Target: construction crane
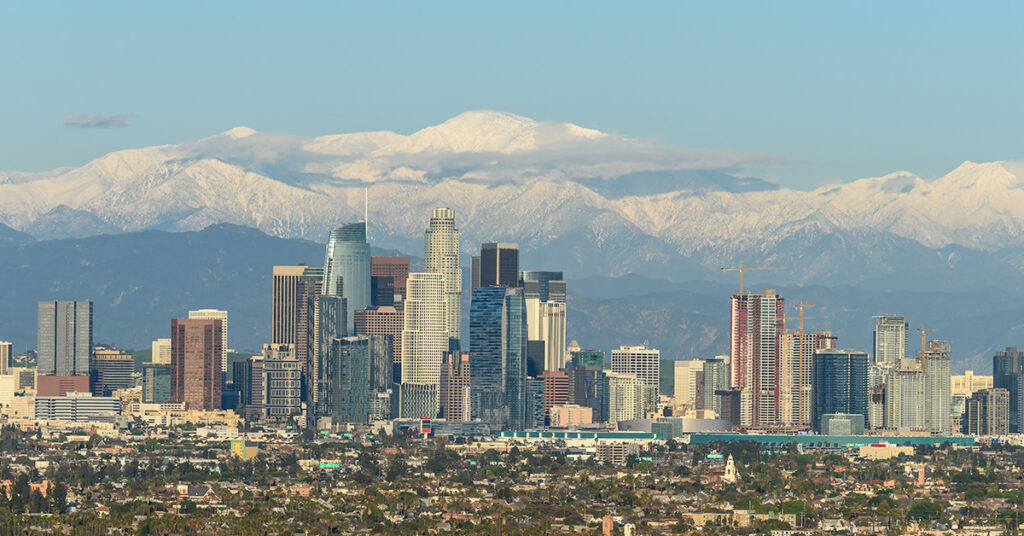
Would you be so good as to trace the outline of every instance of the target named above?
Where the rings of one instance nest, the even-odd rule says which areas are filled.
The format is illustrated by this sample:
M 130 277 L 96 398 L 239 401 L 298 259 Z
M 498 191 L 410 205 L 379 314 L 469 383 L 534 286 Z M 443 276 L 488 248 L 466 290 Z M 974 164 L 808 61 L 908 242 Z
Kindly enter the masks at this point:
M 812 308 L 816 305 L 806 303 L 802 300 L 793 307 L 799 311 L 799 327 L 797 347 L 799 366 L 801 377 L 798 383 L 798 387 L 797 391 L 798 395 L 798 423 L 802 425 L 804 421 L 803 387 L 808 378 L 804 378 L 807 368 L 805 361 L 804 324 L 805 317 L 804 313 L 805 309 Z M 809 319 L 814 317 L 806 317 Z
M 926 336 L 927 332 L 934 332 L 937 330 L 934 328 L 926 328 L 924 324 L 920 328 L 916 330 L 921 334 L 921 349 L 920 358 L 922 371 L 924 371 L 925 367 Z
M 744 267 L 743 263 L 739 263 L 739 267 L 725 267 L 721 268 L 722 272 L 734 271 L 739 272 L 739 281 L 740 287 L 739 294 L 743 294 L 744 289 L 743 280 L 743 275 L 745 271 L 777 270 L 786 270 L 786 267 Z

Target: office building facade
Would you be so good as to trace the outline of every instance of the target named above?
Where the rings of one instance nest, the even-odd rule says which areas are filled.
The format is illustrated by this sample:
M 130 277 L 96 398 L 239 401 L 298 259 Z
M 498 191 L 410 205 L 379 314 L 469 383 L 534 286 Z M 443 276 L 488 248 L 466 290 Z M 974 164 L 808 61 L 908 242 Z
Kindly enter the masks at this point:
M 977 391 L 967 400 L 963 432 L 970 435 L 989 436 L 995 436 L 1006 435 L 1010 433 L 1009 409 L 1009 394 L 1007 390 L 1000 388 L 988 388 Z
M 135 387 L 134 370 L 134 361 L 131 354 L 112 348 L 96 347 L 90 365 L 90 391 L 96 397 L 110 396 L 115 390 Z
M 450 421 L 468 421 L 472 420 L 471 411 L 471 370 L 470 357 L 469 353 L 453 352 L 447 352 L 443 359 L 441 373 L 439 395 L 440 417 Z
M 172 358 L 171 367 L 171 397 L 173 403 L 185 403 L 188 409 L 201 410 L 218 410 L 221 404 L 222 372 L 225 367 L 221 364 L 223 348 L 222 321 L 216 318 L 210 319 L 172 319 L 171 325 Z
M 479 276 L 472 279 L 479 280 L 479 287 L 501 286 L 508 288 L 515 288 L 519 286 L 519 252 L 518 245 L 514 243 L 503 243 L 492 242 L 482 244 L 481 248 L 479 266 Z
M 188 318 L 197 320 L 204 319 L 215 319 L 221 321 L 220 356 L 221 372 L 226 373 L 228 360 L 227 356 L 228 342 L 228 315 L 227 311 L 212 309 L 201 309 L 199 310 L 193 310 L 188 312 Z
M 358 222 L 343 225 L 331 231 L 328 241 L 324 266 L 324 276 L 322 290 L 324 295 L 345 297 L 347 304 L 346 328 L 350 329 L 354 324 L 354 311 L 363 309 L 371 305 L 371 262 L 370 247 L 366 238 L 366 222 Z
M 40 375 L 59 376 L 88 376 L 93 340 L 93 301 L 39 301 L 38 305 L 37 356 L 37 367 Z
M 827 349 L 815 351 L 813 359 L 813 381 L 812 426 L 820 431 L 822 414 L 859 414 L 866 420 L 868 413 L 868 353 L 852 350 Z

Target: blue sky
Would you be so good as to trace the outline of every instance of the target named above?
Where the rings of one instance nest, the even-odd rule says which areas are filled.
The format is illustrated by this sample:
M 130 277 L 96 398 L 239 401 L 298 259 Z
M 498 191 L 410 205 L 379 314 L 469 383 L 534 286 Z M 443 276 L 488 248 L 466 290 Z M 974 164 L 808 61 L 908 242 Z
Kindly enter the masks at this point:
M 1024 3 L 862 2 L 654 2 L 641 5 L 585 2 L 499 3 L 417 2 L 355 5 L 346 3 L 172 2 L 79 3 L 9 2 L 0 11 L 0 170 L 35 171 L 82 163 L 113 150 L 196 139 L 243 124 L 258 130 L 311 135 L 385 129 L 408 133 L 471 109 L 490 108 L 688 147 L 769 153 L 785 158 L 789 165 L 744 171 L 800 189 L 905 169 L 926 177 L 940 176 L 965 160 L 1024 159 Z M 88 122 L 90 113 L 112 116 L 127 127 L 85 128 L 61 124 L 70 115 Z

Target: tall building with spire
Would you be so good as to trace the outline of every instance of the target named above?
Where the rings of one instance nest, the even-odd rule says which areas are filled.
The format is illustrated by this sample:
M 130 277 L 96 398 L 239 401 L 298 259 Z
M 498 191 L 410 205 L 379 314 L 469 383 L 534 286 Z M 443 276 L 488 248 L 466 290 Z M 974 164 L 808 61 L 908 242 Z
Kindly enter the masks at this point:
M 460 234 L 455 225 L 455 211 L 444 207 L 432 209 L 428 227 L 425 232 L 425 272 L 443 274 L 443 293 L 445 305 L 445 326 L 450 340 L 457 341 L 461 338 L 461 309 L 462 275 L 460 264 Z
M 781 369 L 782 365 L 781 338 L 784 328 L 784 299 L 772 289 L 766 289 L 758 294 L 750 293 L 734 294 L 731 299 L 730 330 L 730 346 L 731 382 L 734 389 L 741 390 L 741 425 L 773 425 L 779 423 L 780 417 L 782 386 Z
M 366 238 L 366 222 L 358 222 L 343 225 L 331 231 L 328 242 L 324 267 L 323 294 L 330 296 L 342 296 L 346 298 L 347 313 L 346 326 L 351 331 L 354 324 L 354 312 L 365 308 L 371 305 L 371 262 L 370 247 Z

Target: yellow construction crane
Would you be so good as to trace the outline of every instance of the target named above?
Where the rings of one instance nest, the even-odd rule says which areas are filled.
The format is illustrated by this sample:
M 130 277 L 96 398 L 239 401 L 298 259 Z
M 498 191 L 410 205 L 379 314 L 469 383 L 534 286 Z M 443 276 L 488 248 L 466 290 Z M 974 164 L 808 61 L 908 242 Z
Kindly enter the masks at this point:
M 743 275 L 745 271 L 777 270 L 786 270 L 786 267 L 744 267 L 743 263 L 739 263 L 739 267 L 725 267 L 721 268 L 722 272 L 734 271 L 739 272 L 739 279 L 740 287 L 739 294 L 743 294 L 744 289 L 743 280 Z
M 921 349 L 920 358 L 922 370 L 923 372 L 925 368 L 926 336 L 927 332 L 934 332 L 937 330 L 933 328 L 926 328 L 924 324 L 920 328 L 916 330 L 921 334 Z

